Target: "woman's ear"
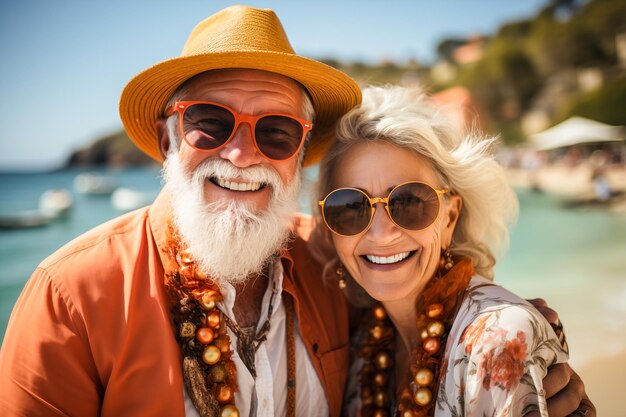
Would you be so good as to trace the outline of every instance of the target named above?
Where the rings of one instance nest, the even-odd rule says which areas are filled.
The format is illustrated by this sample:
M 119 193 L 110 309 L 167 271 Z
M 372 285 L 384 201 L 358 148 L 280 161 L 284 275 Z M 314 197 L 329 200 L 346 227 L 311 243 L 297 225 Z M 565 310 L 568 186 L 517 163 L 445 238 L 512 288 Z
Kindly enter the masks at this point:
M 447 203 L 445 206 L 443 222 L 442 222 L 444 234 L 443 242 L 448 242 L 446 247 L 449 247 L 452 240 L 452 237 L 457 224 L 462 207 L 462 199 L 459 195 L 451 194 Z
M 166 123 L 167 119 L 165 118 L 158 118 L 156 122 L 157 134 L 160 155 L 161 155 L 163 162 L 166 159 L 171 143 Z

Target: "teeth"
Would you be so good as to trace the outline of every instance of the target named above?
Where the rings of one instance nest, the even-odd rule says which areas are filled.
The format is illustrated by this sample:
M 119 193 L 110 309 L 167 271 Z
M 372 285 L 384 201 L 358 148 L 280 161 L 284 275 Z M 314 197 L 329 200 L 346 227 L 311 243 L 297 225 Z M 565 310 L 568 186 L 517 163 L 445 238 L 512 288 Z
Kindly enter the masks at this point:
M 220 187 L 235 191 L 257 191 L 262 187 L 262 183 L 256 182 L 246 182 L 244 183 L 232 181 L 216 178 L 216 182 Z
M 390 264 L 399 262 L 405 259 L 409 256 L 410 252 L 405 252 L 386 257 L 370 255 L 364 255 L 370 262 L 378 264 Z

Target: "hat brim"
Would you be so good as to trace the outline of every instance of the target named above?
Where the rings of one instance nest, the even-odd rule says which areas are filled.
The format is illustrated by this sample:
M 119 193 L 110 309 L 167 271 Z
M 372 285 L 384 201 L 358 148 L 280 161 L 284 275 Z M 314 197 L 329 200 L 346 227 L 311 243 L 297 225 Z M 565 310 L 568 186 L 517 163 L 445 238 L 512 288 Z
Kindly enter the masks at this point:
M 135 76 L 126 86 L 121 95 L 119 110 L 121 119 L 125 129 L 131 139 L 142 151 L 157 161 L 162 161 L 157 136 L 156 121 L 163 114 L 166 104 L 178 87 L 188 79 L 205 71 L 221 69 L 258 69 L 284 75 L 297 81 L 305 87 L 310 95 L 316 112 L 316 117 L 304 164 L 308 166 L 319 161 L 334 137 L 334 125 L 340 117 L 361 101 L 361 92 L 357 83 L 350 77 L 338 70 L 325 64 L 305 57 L 280 52 L 238 51 L 196 55 L 173 58 L 152 66 Z

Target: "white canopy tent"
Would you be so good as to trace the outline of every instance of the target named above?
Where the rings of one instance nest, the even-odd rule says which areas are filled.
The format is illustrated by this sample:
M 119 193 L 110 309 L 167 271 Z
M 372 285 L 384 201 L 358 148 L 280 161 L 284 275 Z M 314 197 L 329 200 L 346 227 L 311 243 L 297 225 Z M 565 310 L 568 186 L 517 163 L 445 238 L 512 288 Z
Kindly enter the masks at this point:
M 530 143 L 535 149 L 542 150 L 548 150 L 580 144 L 600 143 L 620 141 L 624 139 L 624 131 L 622 127 L 610 125 L 581 117 L 574 116 L 548 129 L 530 136 Z

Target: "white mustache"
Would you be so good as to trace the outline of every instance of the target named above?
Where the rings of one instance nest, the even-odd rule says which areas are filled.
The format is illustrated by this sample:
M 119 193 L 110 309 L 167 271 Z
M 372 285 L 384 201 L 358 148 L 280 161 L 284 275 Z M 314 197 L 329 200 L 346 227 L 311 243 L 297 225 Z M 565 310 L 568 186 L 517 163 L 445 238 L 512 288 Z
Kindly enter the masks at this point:
M 193 173 L 192 180 L 194 184 L 200 185 L 208 178 L 214 177 L 223 180 L 235 180 L 253 183 L 260 183 L 271 186 L 274 194 L 283 186 L 281 179 L 277 172 L 267 167 L 255 166 L 240 168 L 225 160 L 217 158 L 211 158 L 204 161 L 196 167 Z

